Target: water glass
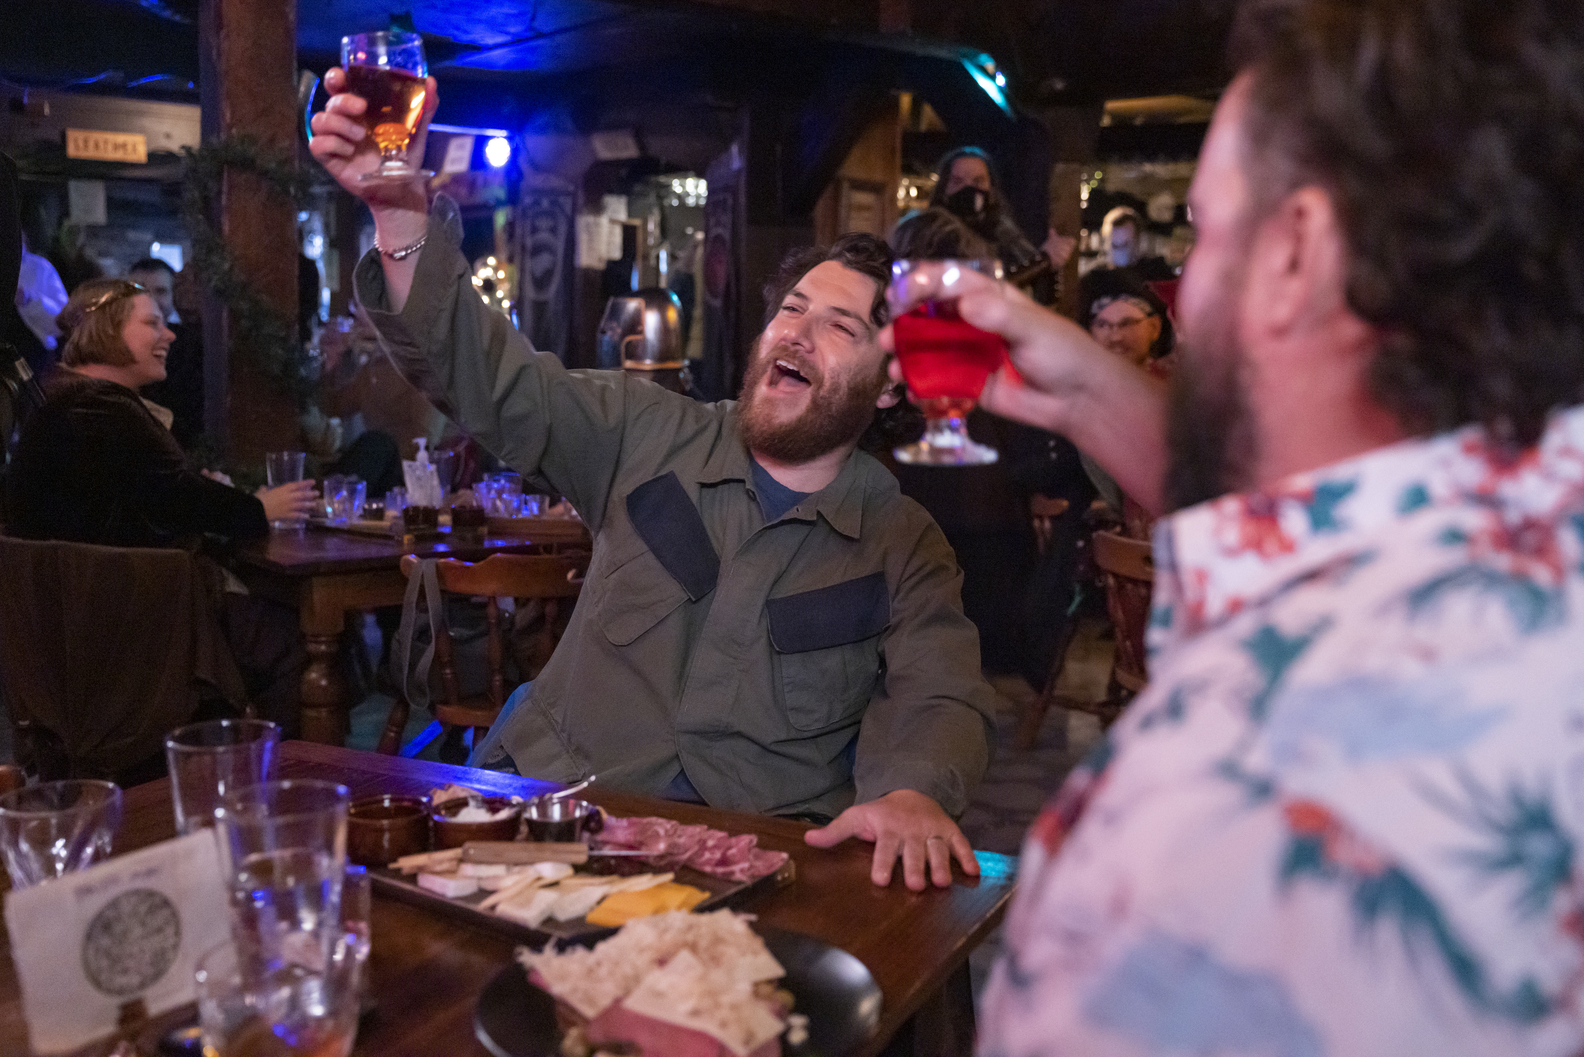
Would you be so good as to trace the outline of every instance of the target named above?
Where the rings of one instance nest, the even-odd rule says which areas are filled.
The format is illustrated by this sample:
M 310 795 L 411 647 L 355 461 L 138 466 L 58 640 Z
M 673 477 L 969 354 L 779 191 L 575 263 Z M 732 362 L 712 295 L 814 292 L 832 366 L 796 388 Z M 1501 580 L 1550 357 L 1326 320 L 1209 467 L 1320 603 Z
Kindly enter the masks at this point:
M 218 809 L 228 793 L 263 783 L 271 778 L 281 729 L 272 722 L 250 719 L 219 719 L 178 728 L 167 737 L 165 743 L 178 834 L 184 834 L 215 825 Z
M 226 795 L 218 814 L 231 892 L 233 937 L 245 964 L 272 974 L 296 966 L 311 972 L 322 972 L 340 939 L 340 899 L 346 864 L 346 822 L 349 797 L 345 787 L 332 782 L 312 780 L 271 781 Z
M 269 970 L 254 965 L 229 941 L 216 946 L 200 958 L 195 974 L 204 1053 L 230 1057 L 290 1057 L 347 1057 L 355 1041 L 364 965 L 352 943 L 340 942 L 322 968 L 315 972 L 300 966 Z
M 305 457 L 305 453 L 301 451 L 283 451 L 265 453 L 266 484 L 270 487 L 274 487 L 303 480 Z M 279 529 L 290 529 L 301 528 L 307 519 L 300 517 L 292 517 L 272 521 L 272 527 Z
M 398 517 L 407 506 L 407 494 L 405 488 L 401 487 L 391 488 L 387 493 L 384 499 L 386 518 Z
M 28 887 L 87 867 L 109 856 L 113 838 L 122 819 L 122 792 L 115 784 L 105 781 L 71 780 L 40 783 L 0 796 L 0 850 L 14 890 Z
M 367 483 L 353 475 L 331 475 L 323 480 L 323 500 L 326 518 L 329 522 L 340 524 L 361 518 L 366 501 Z

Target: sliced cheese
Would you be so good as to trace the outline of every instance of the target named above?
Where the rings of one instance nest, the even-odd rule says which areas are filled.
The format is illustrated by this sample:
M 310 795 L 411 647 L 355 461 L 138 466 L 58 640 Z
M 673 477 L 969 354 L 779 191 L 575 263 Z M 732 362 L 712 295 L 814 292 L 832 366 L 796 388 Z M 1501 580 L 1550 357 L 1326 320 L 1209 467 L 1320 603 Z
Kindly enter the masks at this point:
M 560 862 L 540 862 L 530 867 L 537 875 L 551 882 L 559 881 L 571 877 L 575 871 L 572 865 Z
M 495 912 L 501 916 L 533 928 L 538 928 L 549 914 L 552 907 L 562 895 L 554 890 L 539 889 L 533 892 L 525 899 L 507 901 L 495 906 Z
M 447 898 L 457 898 L 476 893 L 479 889 L 478 879 L 451 875 L 440 875 L 425 873 L 420 873 L 417 878 L 419 887 Z
M 497 877 L 505 877 L 509 871 L 505 864 L 492 864 L 464 862 L 459 865 L 457 872 L 459 876 L 476 878 Z
M 583 917 L 595 908 L 611 892 L 608 885 L 579 887 L 560 896 L 550 910 L 550 915 L 559 921 L 570 921 Z
M 610 927 L 618 927 L 633 919 L 673 911 L 687 911 L 709 898 L 708 892 L 691 886 L 668 882 L 636 891 L 617 892 L 608 896 L 601 905 L 585 916 L 589 924 Z

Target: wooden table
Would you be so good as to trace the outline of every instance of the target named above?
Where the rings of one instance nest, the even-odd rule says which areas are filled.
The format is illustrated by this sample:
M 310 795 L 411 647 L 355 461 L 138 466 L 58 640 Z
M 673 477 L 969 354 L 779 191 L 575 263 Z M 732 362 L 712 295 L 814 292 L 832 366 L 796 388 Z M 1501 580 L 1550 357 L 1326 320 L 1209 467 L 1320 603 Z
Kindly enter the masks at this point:
M 297 607 L 309 660 L 301 681 L 302 736 L 311 741 L 339 745 L 345 741 L 350 707 L 349 690 L 337 661 L 348 612 L 403 603 L 406 581 L 399 568 L 403 554 L 477 561 L 497 552 L 534 552 L 588 538 L 582 523 L 569 521 L 558 536 L 552 530 L 537 538 L 494 536 L 454 544 L 449 538 L 405 547 L 400 537 L 385 538 L 311 527 L 296 531 L 273 531 L 266 537 L 239 547 L 233 565 L 238 575 L 254 593 Z
M 967 956 L 999 922 L 1013 888 L 1014 858 L 980 852 L 982 877 L 915 894 L 896 882 L 882 890 L 869 882 L 870 846 L 853 841 L 829 852 L 807 847 L 802 840 L 806 825 L 780 819 L 720 811 L 597 789 L 589 797 L 619 815 L 657 815 L 758 836 L 760 846 L 790 853 L 797 863 L 797 881 L 747 907 L 768 924 L 814 936 L 856 955 L 869 969 L 883 993 L 878 1032 L 861 1056 L 915 1051 L 915 1040 L 940 1041 L 941 1003 L 950 980 L 964 980 Z M 378 895 L 373 906 L 371 971 L 376 1010 L 362 1023 L 355 1054 L 377 1057 L 400 1055 L 488 1057 L 475 1038 L 472 1019 L 481 988 L 512 959 L 514 940 Z M 419 793 L 453 780 L 492 792 L 531 795 L 554 787 L 527 778 L 299 742 L 282 745 L 280 777 L 329 777 L 348 785 L 354 798 L 381 792 Z M 117 852 L 138 848 L 175 835 L 168 782 L 160 781 L 129 790 Z M 8 938 L 0 931 L 6 953 L 0 960 L 0 1054 L 25 1054 L 25 1028 Z M 964 1052 L 961 1041 L 928 1052 Z

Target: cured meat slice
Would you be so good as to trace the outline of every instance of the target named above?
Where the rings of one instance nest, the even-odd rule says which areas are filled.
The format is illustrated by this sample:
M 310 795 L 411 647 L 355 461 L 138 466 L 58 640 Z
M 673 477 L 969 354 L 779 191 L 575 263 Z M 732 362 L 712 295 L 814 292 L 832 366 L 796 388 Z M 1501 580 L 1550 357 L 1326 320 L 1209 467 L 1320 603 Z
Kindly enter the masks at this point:
M 708 874 L 741 883 L 774 873 L 787 861 L 787 854 L 764 852 L 757 848 L 757 837 L 752 834 L 733 835 L 701 825 L 683 825 L 669 819 L 636 817 L 632 818 L 608 817 L 599 836 L 601 847 L 641 851 L 648 862 L 665 870 L 687 865 Z

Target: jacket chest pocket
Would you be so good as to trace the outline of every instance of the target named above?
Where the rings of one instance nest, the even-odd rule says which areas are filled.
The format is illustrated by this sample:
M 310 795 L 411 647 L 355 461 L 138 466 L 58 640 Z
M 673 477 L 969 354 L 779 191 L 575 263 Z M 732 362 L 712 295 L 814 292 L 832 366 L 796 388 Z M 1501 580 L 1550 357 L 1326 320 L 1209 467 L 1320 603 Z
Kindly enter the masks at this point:
M 878 572 L 824 588 L 768 600 L 767 605 L 771 641 L 776 651 L 781 687 L 789 720 L 794 728 L 808 732 L 837 725 L 861 712 L 871 698 L 880 675 L 880 637 L 889 623 L 889 594 L 883 573 Z
M 659 623 L 687 599 L 686 591 L 669 575 L 656 557 L 644 548 L 603 576 L 596 587 L 598 622 L 609 642 L 617 646 L 627 646 Z

